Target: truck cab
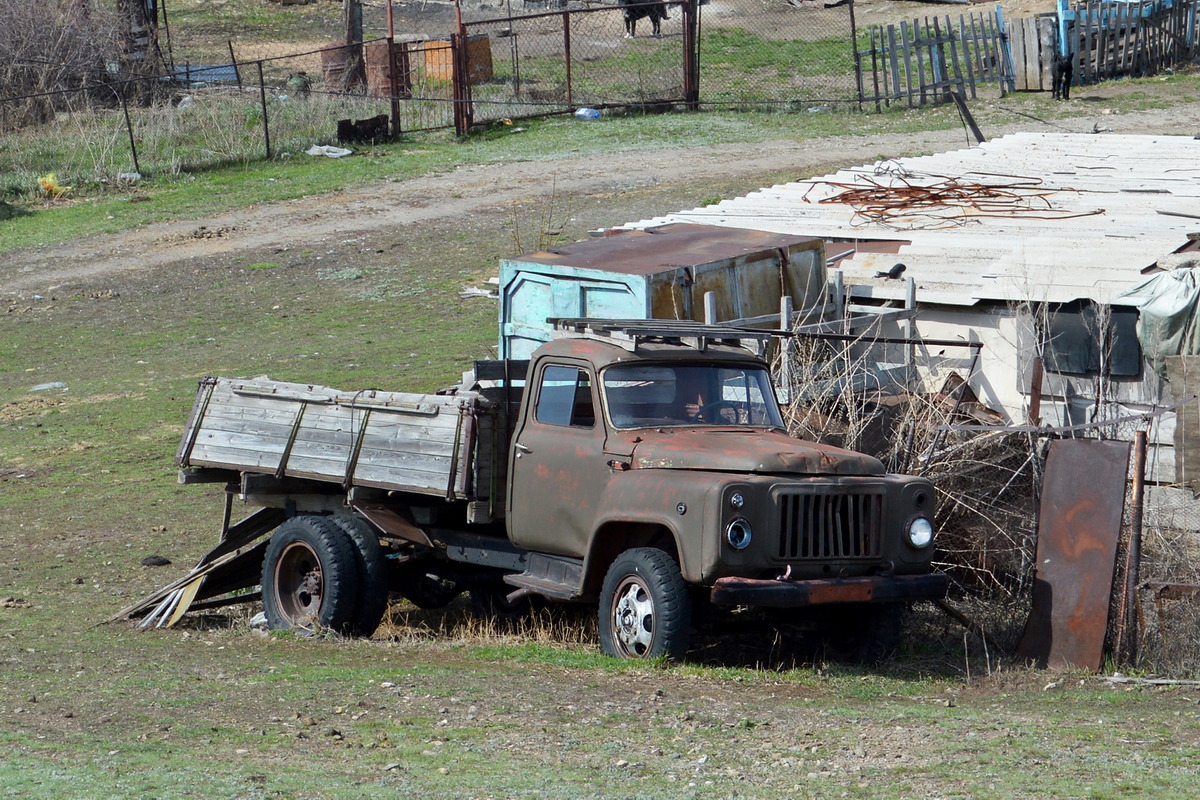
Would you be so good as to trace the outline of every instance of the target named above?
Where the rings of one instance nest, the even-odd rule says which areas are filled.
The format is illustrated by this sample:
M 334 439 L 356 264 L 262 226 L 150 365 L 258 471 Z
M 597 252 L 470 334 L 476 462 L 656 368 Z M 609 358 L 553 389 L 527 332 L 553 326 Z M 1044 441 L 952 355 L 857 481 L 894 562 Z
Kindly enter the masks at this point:
M 530 362 L 523 405 L 511 439 L 506 523 L 510 540 L 521 548 L 576 566 L 565 574 L 574 598 L 599 595 L 602 647 L 616 656 L 676 655 L 687 634 L 651 629 L 663 619 L 653 600 L 684 608 L 695 593 L 680 587 L 700 587 L 714 604 L 802 608 L 831 606 L 860 608 L 865 638 L 871 638 L 875 612 L 907 601 L 944 596 L 947 579 L 931 572 L 934 490 L 925 478 L 887 474 L 877 458 L 788 436 L 766 361 L 746 348 L 767 337 L 705 326 L 645 323 L 613 325 L 581 320 L 559 324 L 564 335 L 535 350 Z M 543 590 L 547 576 L 509 576 L 514 585 Z

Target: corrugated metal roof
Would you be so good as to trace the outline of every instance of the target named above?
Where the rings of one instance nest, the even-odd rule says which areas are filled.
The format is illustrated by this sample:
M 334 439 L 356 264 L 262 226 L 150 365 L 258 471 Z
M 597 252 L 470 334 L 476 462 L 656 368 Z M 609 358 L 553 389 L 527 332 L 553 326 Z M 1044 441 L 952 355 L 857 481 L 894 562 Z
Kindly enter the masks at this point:
M 508 261 L 523 264 L 533 263 L 559 267 L 571 267 L 633 275 L 651 275 L 683 266 L 703 265 L 728 261 L 782 248 L 789 249 L 812 241 L 812 237 L 766 232 L 762 229 L 729 231 L 721 228 L 695 225 L 675 224 L 647 230 L 626 231 L 618 235 L 580 241 L 521 256 Z
M 1028 300 L 1062 302 L 1085 297 L 1105 302 L 1144 279 L 1142 271 L 1187 243 L 1187 233 L 1200 230 L 1200 141 L 1189 137 L 1046 133 L 1024 133 L 1007 136 L 975 147 L 929 156 L 891 160 L 847 169 L 831 175 L 766 188 L 743 197 L 626 226 L 640 228 L 682 221 L 826 238 L 831 241 L 896 240 L 904 242 L 895 254 L 858 252 L 838 263 L 854 296 L 896 299 L 904 297 L 904 282 L 874 277 L 900 261 L 908 267 L 904 275 L 916 279 L 919 302 L 970 305 L 982 300 Z M 883 197 L 901 186 L 972 188 L 1003 189 L 990 216 L 970 205 L 983 196 L 967 191 L 966 209 L 942 205 L 926 213 L 908 206 L 887 221 L 869 220 L 843 199 L 824 203 L 851 188 L 864 195 Z M 829 256 L 840 249 L 831 243 Z

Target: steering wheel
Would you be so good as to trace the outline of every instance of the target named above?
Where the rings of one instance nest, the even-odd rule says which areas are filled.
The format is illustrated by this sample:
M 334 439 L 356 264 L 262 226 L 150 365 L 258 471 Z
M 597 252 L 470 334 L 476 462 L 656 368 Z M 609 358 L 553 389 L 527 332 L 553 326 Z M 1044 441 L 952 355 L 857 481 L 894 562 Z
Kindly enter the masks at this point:
M 699 412 L 698 417 L 703 421 L 710 424 L 736 424 L 736 420 L 738 407 L 734 402 L 728 401 L 718 401 L 706 405 L 701 408 Z M 731 423 L 719 417 L 719 412 L 725 409 L 729 409 L 734 411 L 735 420 Z

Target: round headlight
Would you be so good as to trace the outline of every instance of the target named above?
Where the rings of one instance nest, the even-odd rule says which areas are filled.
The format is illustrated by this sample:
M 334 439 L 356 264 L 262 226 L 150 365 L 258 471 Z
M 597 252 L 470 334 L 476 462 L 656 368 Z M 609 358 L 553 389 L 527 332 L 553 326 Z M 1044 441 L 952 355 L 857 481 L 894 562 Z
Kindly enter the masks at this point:
M 740 492 L 736 492 L 730 496 L 730 504 L 733 509 L 739 509 L 743 508 L 745 502 L 743 496 Z
M 737 518 L 730 522 L 727 528 L 726 537 L 729 544 L 736 550 L 743 550 L 748 547 L 752 539 L 752 531 L 749 522 L 741 518 Z
M 934 533 L 933 526 L 930 520 L 925 517 L 916 517 L 909 524 L 907 533 L 910 544 L 915 548 L 924 548 L 930 545 L 933 539 Z

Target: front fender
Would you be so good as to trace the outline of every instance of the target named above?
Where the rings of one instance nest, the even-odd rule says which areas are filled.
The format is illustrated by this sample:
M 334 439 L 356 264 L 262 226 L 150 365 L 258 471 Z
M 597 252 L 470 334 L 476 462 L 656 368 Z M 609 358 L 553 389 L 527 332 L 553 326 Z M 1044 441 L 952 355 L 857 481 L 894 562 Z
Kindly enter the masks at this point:
M 642 529 L 649 526 L 665 529 L 673 539 L 684 579 L 690 583 L 701 583 L 711 570 L 717 555 L 717 507 L 723 479 L 720 474 L 675 470 L 636 469 L 616 475 L 606 488 L 589 546 L 585 568 L 589 575 L 592 568 L 602 566 L 594 563 L 596 555 L 612 550 L 597 538 L 622 527 L 635 526 Z

